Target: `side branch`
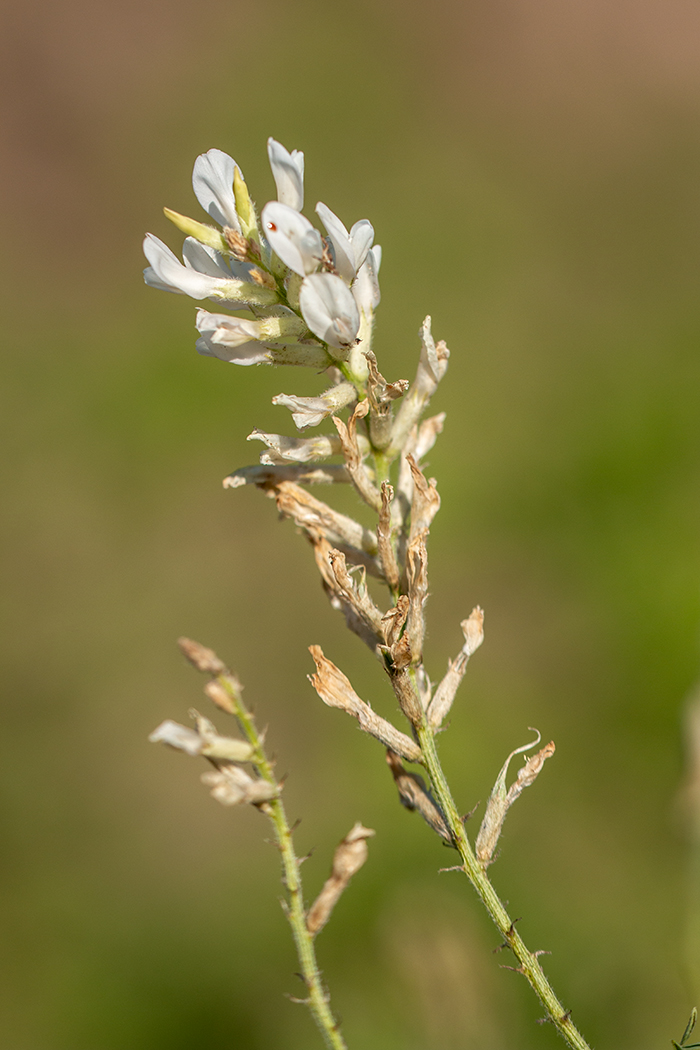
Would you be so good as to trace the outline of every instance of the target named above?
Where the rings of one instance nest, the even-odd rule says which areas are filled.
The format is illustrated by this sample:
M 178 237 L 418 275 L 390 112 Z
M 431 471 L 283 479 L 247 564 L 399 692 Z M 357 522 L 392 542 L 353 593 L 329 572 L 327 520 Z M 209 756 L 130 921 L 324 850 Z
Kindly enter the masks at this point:
M 300 873 L 300 862 L 295 853 L 291 830 L 282 801 L 277 793 L 277 785 L 272 764 L 267 757 L 253 717 L 242 700 L 242 686 L 213 652 L 187 639 L 181 639 L 179 645 L 186 657 L 200 670 L 212 676 L 206 691 L 218 706 L 234 715 L 252 751 L 250 759 L 260 778 L 275 787 L 275 796 L 257 807 L 271 819 L 282 862 L 284 883 L 287 891 L 285 913 L 290 925 L 301 969 L 301 975 L 307 990 L 307 995 L 303 1002 L 308 1006 L 329 1050 L 347 1050 L 347 1046 L 330 1007 L 329 996 L 323 985 L 316 957 L 312 933 L 307 926 Z

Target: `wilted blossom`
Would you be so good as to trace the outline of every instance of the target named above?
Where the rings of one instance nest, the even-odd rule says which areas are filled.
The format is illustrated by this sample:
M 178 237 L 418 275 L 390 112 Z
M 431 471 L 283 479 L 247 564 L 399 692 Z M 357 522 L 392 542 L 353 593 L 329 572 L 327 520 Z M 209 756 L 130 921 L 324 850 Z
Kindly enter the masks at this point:
M 255 428 L 248 436 L 246 440 L 258 440 L 263 442 L 270 451 L 260 454 L 260 462 L 266 465 L 279 464 L 291 462 L 298 463 L 305 463 L 327 458 L 341 452 L 340 440 L 337 435 L 318 435 L 308 438 L 296 438 L 283 435 L 266 433 Z
M 273 405 L 278 405 L 291 409 L 293 422 L 301 430 L 319 425 L 324 419 L 348 406 L 356 399 L 356 391 L 353 385 L 347 381 L 335 385 L 317 397 L 304 397 L 282 394 L 276 395 L 272 400 Z

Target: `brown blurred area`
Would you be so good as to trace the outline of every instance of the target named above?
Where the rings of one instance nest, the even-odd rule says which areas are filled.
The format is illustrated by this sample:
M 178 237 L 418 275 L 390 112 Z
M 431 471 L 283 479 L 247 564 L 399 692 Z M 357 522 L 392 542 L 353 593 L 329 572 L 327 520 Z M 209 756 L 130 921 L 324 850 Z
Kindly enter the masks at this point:
M 194 156 L 214 145 L 234 155 L 260 205 L 274 193 L 264 148 L 268 134 L 307 153 L 307 215 L 321 198 L 348 223 L 368 216 L 385 251 L 376 352 L 389 379 L 412 376 L 423 315 L 452 349 L 449 378 L 434 404 L 449 420 L 430 461 L 444 501 L 432 535 L 429 669 L 436 680 L 459 647 L 459 622 L 478 601 L 486 609 L 486 644 L 472 663 L 441 751 L 464 812 L 486 797 L 505 756 L 536 725 L 558 753 L 509 816 L 493 878 L 532 947 L 552 950 L 544 966 L 592 1045 L 634 1050 L 678 1038 L 700 993 L 698 878 L 677 800 L 683 777 L 682 707 L 698 675 L 699 560 L 700 5 L 694 0 L 404 2 L 118 2 L 6 3 L 0 13 L 2 260 L 3 608 L 0 797 L 0 1031 L 9 1050 L 198 1050 L 203 1046 L 295 1050 L 316 1045 L 311 1021 L 283 995 L 296 994 L 295 963 L 279 906 L 278 860 L 258 813 L 225 811 L 206 796 L 193 763 L 145 743 L 157 722 L 205 705 L 200 682 L 178 655 L 173 639 L 185 633 L 215 647 L 239 672 L 275 752 L 302 853 L 316 848 L 304 871 L 310 898 L 323 882 L 334 846 L 357 819 L 376 830 L 369 859 L 318 941 L 322 965 L 351 1047 L 367 1050 L 535 1049 L 557 1043 L 517 974 L 500 970 L 496 936 L 458 875 L 439 874 L 446 852 L 397 802 L 380 750 L 318 701 L 307 683 L 309 643 L 319 643 L 379 711 L 396 714 L 375 665 L 325 604 L 306 545 L 257 493 L 222 491 L 220 478 L 256 456 L 244 439 L 253 427 L 292 432 L 273 394 L 320 391 L 323 377 L 230 367 L 194 354 L 193 302 L 144 288 L 140 244 L 146 228 L 179 247 L 161 206 L 200 216 L 189 184 Z

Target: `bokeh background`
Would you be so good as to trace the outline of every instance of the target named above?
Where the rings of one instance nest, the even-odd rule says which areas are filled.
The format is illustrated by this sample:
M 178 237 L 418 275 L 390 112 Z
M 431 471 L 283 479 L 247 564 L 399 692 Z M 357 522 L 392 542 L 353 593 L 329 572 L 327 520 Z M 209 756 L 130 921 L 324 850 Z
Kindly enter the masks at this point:
M 545 967 L 593 1045 L 626 1050 L 669 1045 L 700 997 L 697 892 L 684 789 L 683 715 L 699 666 L 700 7 L 696 0 L 432 0 L 295 0 L 64 0 L 59 4 L 6 0 L 1 18 L 3 256 L 3 654 L 0 1029 L 7 1050 L 303 1050 L 319 1044 L 307 1013 L 283 997 L 301 992 L 281 908 L 278 859 L 257 812 L 224 810 L 208 798 L 195 763 L 145 742 L 157 722 L 203 704 L 201 681 L 173 646 L 182 633 L 216 647 L 240 673 L 276 754 L 301 852 L 316 849 L 304 869 L 309 897 L 322 885 L 333 846 L 357 818 L 377 830 L 370 858 L 317 945 L 350 1046 L 364 1050 L 538 1049 L 558 1045 L 525 984 L 491 951 L 499 941 L 463 879 L 436 871 L 452 860 L 416 817 L 400 809 L 379 748 L 311 692 L 307 644 L 319 643 L 385 715 L 395 709 L 370 657 L 326 605 L 306 545 L 256 491 L 224 492 L 221 478 L 257 454 L 243 439 L 253 427 L 289 432 L 288 413 L 269 404 L 274 393 L 320 391 L 323 381 L 306 373 L 233 368 L 194 354 L 194 303 L 143 287 L 140 242 L 146 228 L 180 245 L 160 208 L 199 214 L 189 183 L 194 156 L 214 145 L 233 153 L 260 205 L 275 194 L 264 147 L 268 134 L 307 153 L 307 202 L 322 199 L 349 223 L 369 216 L 385 249 L 376 349 L 388 378 L 412 377 L 424 313 L 453 350 L 449 376 L 433 405 L 449 419 L 430 461 L 444 504 L 432 533 L 429 667 L 436 679 L 460 646 L 459 620 L 478 602 L 486 608 L 487 642 L 472 664 L 441 748 L 463 810 L 486 798 L 504 756 L 537 726 L 558 752 L 509 817 L 494 878 L 532 947 L 552 950 Z

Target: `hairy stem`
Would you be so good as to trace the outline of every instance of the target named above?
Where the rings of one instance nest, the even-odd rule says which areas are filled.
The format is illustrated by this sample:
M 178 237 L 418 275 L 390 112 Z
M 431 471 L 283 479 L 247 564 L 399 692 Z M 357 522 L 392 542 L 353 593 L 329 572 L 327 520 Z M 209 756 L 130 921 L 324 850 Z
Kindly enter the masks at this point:
M 429 775 L 433 789 L 463 863 L 463 869 L 492 919 L 502 935 L 506 946 L 511 949 L 519 964 L 517 968 L 525 977 L 545 1008 L 548 1018 L 573 1050 L 590 1050 L 589 1045 L 570 1019 L 570 1011 L 565 1010 L 540 966 L 537 956 L 527 948 L 490 881 L 484 868 L 478 860 L 467 837 L 462 819 L 456 807 L 437 752 L 433 731 L 424 723 L 416 729 L 419 743 L 423 752 L 423 763 Z
M 347 1046 L 331 1010 L 328 993 L 324 988 L 316 957 L 313 938 L 307 929 L 299 862 L 294 849 L 291 829 L 281 799 L 275 798 L 258 806 L 269 817 L 274 828 L 276 841 L 282 860 L 283 873 L 287 896 L 284 909 L 290 925 L 301 969 L 301 975 L 307 989 L 307 997 L 302 1001 L 309 1009 L 329 1050 L 347 1050 Z M 225 690 L 232 701 L 235 715 L 245 736 L 255 751 L 253 763 L 261 777 L 276 785 L 272 764 L 266 755 L 252 715 L 245 706 L 238 688 L 230 676 L 223 674 L 216 679 Z

